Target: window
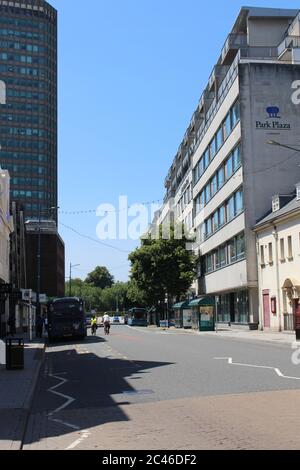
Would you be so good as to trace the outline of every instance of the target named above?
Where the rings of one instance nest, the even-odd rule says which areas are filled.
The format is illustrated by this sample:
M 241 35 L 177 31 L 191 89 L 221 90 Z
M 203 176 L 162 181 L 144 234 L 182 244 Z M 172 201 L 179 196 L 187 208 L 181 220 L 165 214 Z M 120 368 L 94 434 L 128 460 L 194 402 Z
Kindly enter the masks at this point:
M 206 204 L 210 201 L 211 197 L 211 191 L 210 184 L 207 184 L 205 188 L 205 202 Z
M 285 261 L 285 252 L 284 239 L 282 239 L 284 238 L 280 239 L 280 259 L 281 261 Z
M 212 217 L 213 223 L 213 232 L 217 231 L 219 227 L 219 215 L 217 210 L 213 215 L 213 219 Z
M 229 259 L 229 263 L 231 263 L 235 262 L 237 258 L 236 247 L 236 238 L 235 238 L 231 240 L 228 245 Z
M 224 225 L 226 221 L 226 219 L 225 206 L 221 206 L 219 210 L 219 225 L 220 227 Z
M 231 116 L 230 111 L 227 115 L 223 124 L 223 131 L 224 139 L 225 141 L 230 134 L 231 132 Z
M 235 215 L 234 195 L 228 201 L 226 207 L 227 217 L 227 221 L 229 221 L 233 219 Z
M 291 260 L 293 259 L 293 255 L 292 240 L 292 236 L 288 236 L 288 259 Z
M 211 181 L 211 195 L 214 196 L 218 189 L 218 186 L 217 175 L 215 174 Z
M 217 250 L 214 252 L 215 260 L 215 265 L 216 269 L 219 269 L 220 267 L 220 263 L 219 250 Z
M 236 215 L 240 214 L 243 210 L 243 191 L 242 189 L 235 193 L 235 215 Z
M 270 242 L 268 245 L 269 260 L 269 264 L 273 264 L 273 244 Z
M 210 152 L 208 147 L 204 154 L 204 155 L 203 159 L 204 157 L 203 164 L 204 168 L 203 172 L 208 166 L 210 161 Z
M 226 179 L 228 179 L 232 176 L 233 172 L 233 162 L 232 157 L 229 157 L 226 162 L 225 165 Z
M 245 254 L 245 241 L 244 234 L 240 234 L 240 235 L 236 237 L 236 244 L 237 260 L 244 258 Z
M 263 268 L 265 265 L 264 247 L 262 244 L 260 247 L 260 263 Z
M 272 199 L 272 212 L 275 212 L 279 210 L 280 208 L 280 200 L 279 196 L 274 196 Z
M 237 146 L 233 152 L 233 166 L 234 172 L 240 167 L 241 163 L 241 153 L 240 146 Z
M 208 254 L 206 260 L 206 264 L 207 272 L 212 272 L 213 270 L 213 254 Z
M 225 180 L 225 170 L 223 166 L 219 170 L 217 174 L 218 186 L 219 190 L 224 184 Z
M 216 137 L 216 151 L 220 151 L 219 150 L 221 147 L 223 143 L 223 132 L 222 127 L 220 127 L 217 132 Z
M 209 266 L 210 272 L 217 269 L 220 269 L 245 258 L 245 242 L 244 233 L 241 234 L 228 241 L 227 243 L 221 245 L 216 249 L 211 252 L 205 256 L 202 257 L 203 275 L 208 272 L 207 270 Z M 210 261 L 208 258 L 210 255 Z
M 219 256 L 220 266 L 222 267 L 226 265 L 227 264 L 226 255 L 226 245 L 224 245 L 219 248 Z
M 236 102 L 232 108 L 231 111 L 231 119 L 232 129 L 234 128 L 240 119 L 240 108 L 239 101 L 236 101 Z
M 207 237 L 212 234 L 212 220 L 210 217 L 206 222 L 206 228 L 205 233 L 206 231 L 206 237 Z
M 216 140 L 217 139 L 213 138 L 210 144 L 210 160 L 211 160 L 215 157 L 217 149 L 216 148 Z
M 248 292 L 246 291 L 240 291 L 234 294 L 235 323 L 247 323 L 248 321 L 249 304 L 248 297 Z

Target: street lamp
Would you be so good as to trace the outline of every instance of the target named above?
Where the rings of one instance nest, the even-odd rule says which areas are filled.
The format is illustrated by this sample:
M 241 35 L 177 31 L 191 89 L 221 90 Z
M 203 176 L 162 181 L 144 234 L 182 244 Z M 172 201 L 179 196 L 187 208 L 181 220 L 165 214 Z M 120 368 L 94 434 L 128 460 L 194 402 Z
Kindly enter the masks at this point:
M 76 264 L 72 265 L 71 261 L 70 263 L 70 270 L 69 285 L 69 297 L 71 297 L 71 290 L 72 274 L 72 268 L 74 268 L 80 266 L 80 264 Z
M 273 140 L 269 140 L 268 142 L 267 140 L 267 144 L 275 146 L 277 146 L 285 148 L 299 152 L 300 152 L 300 149 L 295 148 L 291 146 L 284 144 L 281 143 Z
M 40 316 L 40 301 L 41 279 L 41 206 L 39 203 L 38 210 L 38 240 L 37 261 L 37 282 L 36 303 L 36 310 L 37 316 Z M 49 208 L 44 209 L 44 211 L 50 211 L 59 209 L 59 207 L 58 206 L 54 206 Z

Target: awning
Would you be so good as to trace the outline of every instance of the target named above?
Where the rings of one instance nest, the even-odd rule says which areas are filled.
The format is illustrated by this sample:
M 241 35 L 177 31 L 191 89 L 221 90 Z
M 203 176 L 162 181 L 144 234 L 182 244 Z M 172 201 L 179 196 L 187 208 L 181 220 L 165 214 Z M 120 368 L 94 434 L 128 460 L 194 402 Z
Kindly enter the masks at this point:
M 175 310 L 183 309 L 185 308 L 189 308 L 189 301 L 185 301 L 183 302 L 177 303 L 171 307 Z
M 189 303 L 189 307 L 204 306 L 215 306 L 215 299 L 212 297 L 202 297 L 193 300 Z

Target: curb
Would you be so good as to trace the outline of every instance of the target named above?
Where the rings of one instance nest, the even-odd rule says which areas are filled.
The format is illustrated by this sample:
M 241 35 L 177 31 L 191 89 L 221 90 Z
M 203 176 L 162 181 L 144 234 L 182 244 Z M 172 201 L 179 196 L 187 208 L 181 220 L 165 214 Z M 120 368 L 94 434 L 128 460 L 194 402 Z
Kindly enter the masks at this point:
M 39 375 L 43 364 L 44 364 L 46 347 L 46 341 L 41 349 L 42 351 L 42 356 L 37 366 L 32 380 L 32 384 L 30 390 L 26 399 L 24 403 L 24 409 L 25 415 L 22 436 L 18 450 L 22 450 L 26 433 L 29 418 L 35 391 Z

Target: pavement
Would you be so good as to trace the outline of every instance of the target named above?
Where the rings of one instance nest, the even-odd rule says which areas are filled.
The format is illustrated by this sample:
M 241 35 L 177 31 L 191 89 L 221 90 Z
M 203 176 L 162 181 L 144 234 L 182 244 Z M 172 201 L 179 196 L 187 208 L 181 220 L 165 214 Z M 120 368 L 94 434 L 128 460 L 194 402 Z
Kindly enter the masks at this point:
M 296 343 L 296 336 L 294 332 L 275 332 L 271 331 L 251 330 L 236 329 L 224 328 L 221 327 L 215 331 L 209 332 L 202 332 L 194 330 L 184 330 L 173 328 L 167 329 L 162 329 L 165 331 L 176 332 L 179 334 L 183 332 L 189 334 L 199 335 L 204 337 L 209 336 L 242 340 L 249 341 L 261 341 L 267 343 L 291 345 L 291 346 Z
M 45 344 L 44 340 L 35 340 L 31 343 L 26 336 L 19 336 L 24 338 L 25 343 L 24 348 L 24 370 L 7 371 L 3 364 L 5 355 L 3 351 L 5 350 L 4 342 L 0 341 L 0 402 L 0 450 L 17 450 L 21 449 L 33 397 L 38 378 L 39 373 L 44 357 Z

